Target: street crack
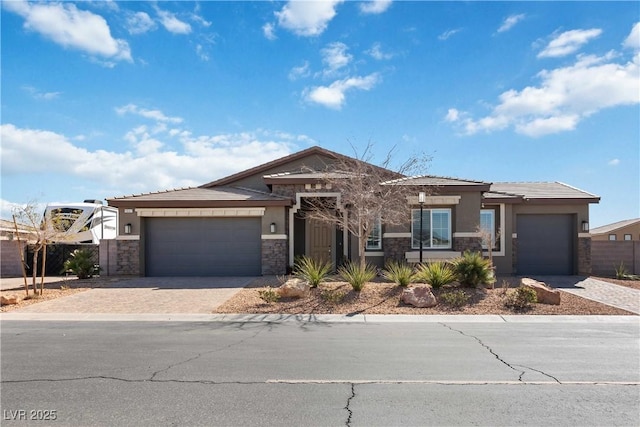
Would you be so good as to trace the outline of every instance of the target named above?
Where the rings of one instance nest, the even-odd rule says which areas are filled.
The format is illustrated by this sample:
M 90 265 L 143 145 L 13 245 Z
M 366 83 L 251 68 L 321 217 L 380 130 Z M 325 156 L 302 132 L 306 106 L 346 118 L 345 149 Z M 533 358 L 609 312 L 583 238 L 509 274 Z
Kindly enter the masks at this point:
M 562 384 L 557 378 L 542 371 L 522 365 L 513 365 L 509 363 L 501 357 L 490 347 L 486 344 L 479 338 L 473 335 L 465 333 L 464 331 L 454 328 L 444 323 L 439 323 L 443 326 L 447 328 L 464 336 L 471 338 L 475 340 L 499 361 L 512 370 L 519 373 L 518 380 L 520 382 L 524 382 L 522 377 L 526 374 L 526 370 L 529 370 L 537 372 L 547 377 L 552 379 L 559 384 Z M 524 370 L 515 368 L 517 367 L 526 369 Z
M 351 395 L 348 397 L 346 405 L 344 408 L 348 413 L 348 416 L 346 422 L 346 426 L 349 427 L 351 426 L 352 416 L 353 416 L 353 412 L 350 407 L 351 402 L 355 397 L 355 384 L 351 382 Z

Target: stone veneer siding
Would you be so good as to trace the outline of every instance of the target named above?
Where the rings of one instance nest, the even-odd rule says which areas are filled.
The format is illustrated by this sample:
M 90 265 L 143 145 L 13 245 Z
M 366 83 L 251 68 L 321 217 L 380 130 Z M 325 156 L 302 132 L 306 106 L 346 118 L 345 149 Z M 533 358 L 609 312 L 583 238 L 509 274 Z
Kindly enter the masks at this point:
M 592 271 L 591 246 L 591 237 L 578 237 L 578 275 L 590 275 Z
M 262 239 L 262 275 L 279 275 L 286 274 L 288 258 L 288 240 L 284 239 Z
M 453 250 L 459 252 L 463 252 L 467 250 L 471 251 L 482 252 L 482 241 L 481 237 L 453 237 Z
M 26 243 L 23 241 L 20 242 L 21 248 L 19 251 L 18 246 L 18 241 L 17 240 L 0 240 L 0 251 L 1 255 L 0 259 L 1 263 L 0 272 L 0 277 L 21 277 L 23 273 L 21 264 L 22 260 L 20 256 L 20 250 L 26 257 Z
M 411 250 L 411 238 L 394 238 L 388 237 L 383 239 L 383 244 L 385 261 L 387 260 L 406 261 L 405 254 Z
M 143 273 L 140 268 L 140 240 L 119 240 L 102 240 L 100 243 L 100 257 L 101 275 L 111 276 L 112 275 L 126 275 L 141 276 Z

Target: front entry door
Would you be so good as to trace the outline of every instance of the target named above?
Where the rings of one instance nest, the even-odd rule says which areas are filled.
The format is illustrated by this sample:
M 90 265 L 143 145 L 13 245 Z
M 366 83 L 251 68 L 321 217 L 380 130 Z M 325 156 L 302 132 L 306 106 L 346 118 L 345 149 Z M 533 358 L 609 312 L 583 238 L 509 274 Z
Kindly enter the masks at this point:
M 332 251 L 332 226 L 323 222 L 315 220 L 310 220 L 309 225 L 309 237 L 310 235 L 309 243 L 310 257 L 315 260 L 325 262 L 333 262 Z

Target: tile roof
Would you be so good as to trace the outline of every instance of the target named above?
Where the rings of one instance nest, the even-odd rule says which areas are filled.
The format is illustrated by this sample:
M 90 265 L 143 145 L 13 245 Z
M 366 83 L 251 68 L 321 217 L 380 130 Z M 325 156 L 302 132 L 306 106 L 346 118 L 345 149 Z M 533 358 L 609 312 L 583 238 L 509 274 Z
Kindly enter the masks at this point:
M 636 224 L 636 223 L 640 223 L 640 218 L 634 218 L 636 219 L 631 219 L 620 221 L 591 229 L 590 232 L 592 234 L 602 234 L 606 233 L 625 227 Z
M 561 182 L 498 182 L 491 184 L 490 192 L 498 197 L 508 197 L 509 195 L 520 196 L 526 199 L 589 199 L 595 201 L 599 201 L 599 197 L 595 195 Z
M 174 201 L 260 201 L 289 200 L 287 198 L 247 188 L 226 187 L 204 188 L 199 187 L 197 188 L 186 188 L 119 197 L 108 199 L 110 201 Z
M 481 181 L 461 179 L 459 178 L 438 176 L 426 175 L 421 176 L 415 176 L 397 179 L 398 180 L 387 181 L 387 183 L 393 183 L 401 185 L 430 186 L 485 186 L 491 183 Z

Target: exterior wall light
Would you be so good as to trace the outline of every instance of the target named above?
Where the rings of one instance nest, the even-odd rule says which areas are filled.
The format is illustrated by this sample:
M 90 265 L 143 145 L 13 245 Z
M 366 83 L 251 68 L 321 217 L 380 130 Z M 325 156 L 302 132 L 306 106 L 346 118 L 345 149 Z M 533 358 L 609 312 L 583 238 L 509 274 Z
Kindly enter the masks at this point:
M 589 225 L 588 221 L 582 221 L 581 225 L 583 233 L 584 232 L 588 232 L 589 230 Z
M 124 233 L 128 235 L 132 233 L 132 224 L 130 223 L 126 223 L 124 227 Z
M 272 234 L 276 233 L 276 223 L 274 222 L 273 221 L 270 225 L 270 231 Z

